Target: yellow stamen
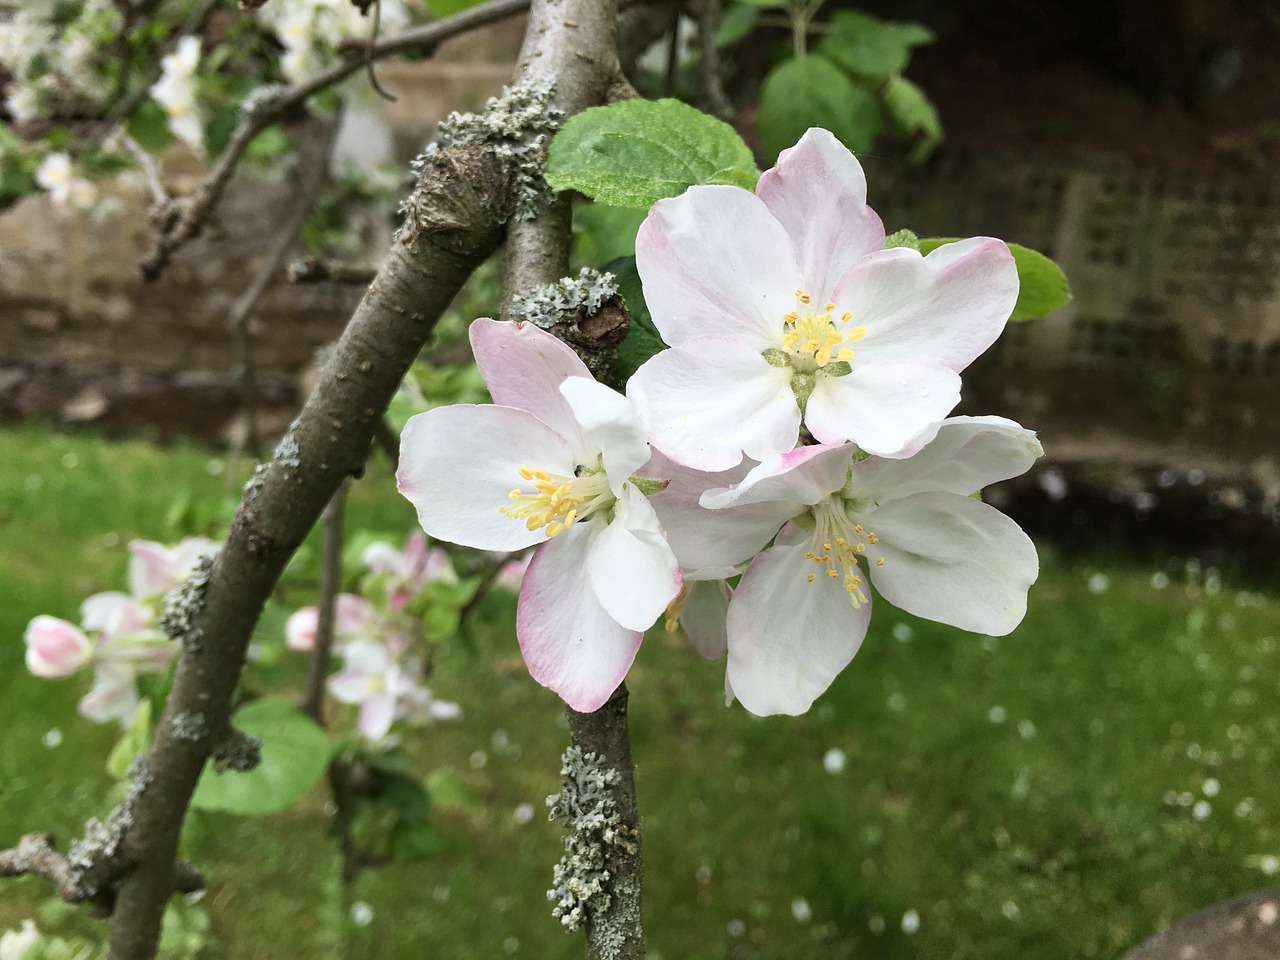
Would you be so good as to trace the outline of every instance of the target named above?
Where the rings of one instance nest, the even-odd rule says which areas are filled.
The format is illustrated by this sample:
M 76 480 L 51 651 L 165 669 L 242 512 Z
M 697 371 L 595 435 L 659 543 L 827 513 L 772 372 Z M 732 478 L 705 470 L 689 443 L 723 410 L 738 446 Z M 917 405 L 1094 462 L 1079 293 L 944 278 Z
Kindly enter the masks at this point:
M 562 533 L 579 520 L 613 503 L 614 499 L 603 471 L 588 471 L 582 477 L 553 475 L 543 468 L 531 468 L 522 464 L 517 472 L 524 480 L 531 481 L 536 491 L 530 493 L 517 487 L 509 492 L 510 505 L 500 508 L 501 512 L 513 519 L 523 520 L 527 529 L 533 532 L 544 527 L 547 538 L 552 538 Z

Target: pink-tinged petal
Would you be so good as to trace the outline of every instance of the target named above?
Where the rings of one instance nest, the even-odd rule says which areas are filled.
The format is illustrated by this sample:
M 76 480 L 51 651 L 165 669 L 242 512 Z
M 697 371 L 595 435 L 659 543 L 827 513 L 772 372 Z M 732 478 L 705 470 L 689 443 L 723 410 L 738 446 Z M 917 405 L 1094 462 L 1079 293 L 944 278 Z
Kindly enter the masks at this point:
M 374 617 L 374 611 L 370 602 L 360 595 L 341 593 L 335 598 L 335 632 L 341 640 L 350 640 L 358 638 L 368 627 Z
M 855 345 L 855 368 L 860 361 L 905 360 L 938 363 L 958 372 L 989 347 L 1001 333 L 1016 301 L 1018 286 L 1016 266 L 1006 244 L 994 238 L 975 237 L 939 247 L 923 259 L 918 252 L 905 248 L 888 249 L 857 262 L 842 276 L 832 297 L 840 310 L 853 313 L 853 323 L 867 329 L 866 337 Z
M 78 627 L 66 621 L 49 616 L 42 615 L 34 618 L 29 624 L 24 635 L 26 646 L 25 662 L 30 672 L 37 677 L 48 678 L 66 677 L 91 660 L 93 647 L 90 641 Z
M 641 472 L 643 477 L 665 481 L 668 486 L 648 497 L 666 534 L 667 540 L 687 579 L 720 579 L 737 574 L 736 566 L 750 559 L 771 540 L 778 530 L 796 511 L 788 504 L 765 503 L 730 509 L 708 510 L 699 503 L 705 492 L 738 483 L 749 471 L 754 461 L 746 461 L 730 470 L 707 474 L 676 463 L 655 450 L 654 456 Z
M 371 741 L 381 740 L 390 730 L 395 715 L 395 700 L 393 696 L 385 694 L 369 698 L 360 705 L 357 726 L 362 736 Z
M 622 484 L 650 459 L 650 448 L 644 437 L 636 411 L 627 397 L 592 379 L 575 377 L 564 380 L 559 388 L 588 437 L 591 447 L 600 452 L 612 492 L 617 496 L 621 495 Z
M 173 587 L 184 581 L 194 572 L 202 558 L 215 556 L 220 549 L 220 544 L 205 537 L 186 537 L 174 547 L 170 572 Z
M 421 530 L 414 530 L 408 537 L 403 554 L 404 561 L 409 571 L 422 569 L 427 562 L 429 555 L 427 538 Z
M 524 578 L 517 610 L 517 634 L 524 659 L 534 679 L 560 695 L 570 707 L 581 712 L 593 712 L 606 702 L 624 678 L 640 646 L 642 633 L 621 627 L 605 609 L 590 586 L 585 560 L 593 537 L 592 522 L 584 522 L 548 542 L 535 553 Z
M 105 638 L 120 637 L 142 632 L 152 625 L 152 612 L 132 596 L 120 592 L 112 591 L 95 594 L 87 598 L 81 605 L 81 622 L 84 629 L 100 631 Z
M 171 570 L 173 563 L 173 554 L 168 546 L 160 543 L 140 540 L 134 540 L 129 543 L 130 556 L 128 576 L 132 596 L 140 599 L 153 597 L 165 593 L 173 584 Z
M 727 673 L 728 687 L 747 710 L 758 715 L 803 714 L 853 657 L 865 635 L 870 616 L 870 603 L 854 608 L 839 579 L 819 576 L 811 583 L 806 580 L 815 567 L 805 556 L 807 536 L 790 526 L 779 537 L 779 543 L 752 560 L 730 602 L 727 623 L 729 649 Z
M 1002 417 L 951 417 L 932 428 L 933 439 L 916 454 L 907 459 L 869 458 L 853 465 L 849 489 L 855 497 L 883 501 L 923 492 L 947 492 L 968 496 L 987 485 L 1024 474 L 1044 451 L 1034 432 Z
M 867 184 L 863 171 L 855 156 L 827 130 L 811 127 L 797 144 L 779 154 L 776 167 L 762 174 L 755 191 L 790 236 L 807 291 L 820 301 L 832 291 L 838 279 L 855 261 L 884 247 L 885 233 L 881 220 L 866 203 Z
M 761 463 L 751 470 L 740 483 L 731 487 L 709 490 L 701 499 L 701 505 L 715 511 L 739 506 L 777 504 L 787 519 L 800 512 L 804 506 L 812 506 L 844 486 L 855 448 L 847 443 L 832 446 L 818 445 L 803 446 Z
M 965 496 L 947 493 L 922 493 L 888 502 L 858 517 L 880 540 L 871 550 L 885 559 L 884 565 L 869 564 L 873 583 L 885 599 L 909 613 L 974 632 L 1003 636 L 1013 630 L 1025 615 L 1028 589 L 1038 576 L 1038 561 L 1034 545 L 1016 523 L 989 505 Z
M 643 631 L 649 628 L 680 591 L 682 580 L 676 558 L 667 542 L 654 509 L 640 492 L 628 483 L 614 507 L 614 518 L 592 541 L 587 554 L 586 571 L 596 598 L 614 620 L 629 630 Z
M 480 317 L 470 325 L 470 338 L 477 365 L 495 403 L 529 412 L 579 447 L 582 440 L 577 422 L 557 387 L 568 377 L 591 377 L 590 372 L 570 347 L 552 335 L 527 322 L 506 322 Z
M 403 575 L 408 572 L 409 567 L 404 554 L 389 543 L 384 541 L 378 541 L 367 545 L 361 556 L 361 563 L 372 573 L 376 575 L 397 574 Z
M 759 197 L 740 188 L 725 186 L 694 186 L 678 197 L 657 201 L 639 230 L 636 242 L 637 269 L 642 280 L 646 305 L 665 342 L 675 347 L 692 338 L 707 335 L 735 337 L 758 352 L 776 345 L 782 333 L 783 315 L 796 308 L 795 290 L 801 288 L 803 279 L 786 232 Z
M 856 364 L 848 375 L 837 377 L 820 375 L 806 408 L 805 425 L 822 444 L 834 444 L 850 441 L 873 455 L 888 457 L 910 456 L 926 438 L 920 433 L 947 415 L 960 399 L 960 376 L 949 368 L 909 361 Z
M 726 654 L 728 639 L 726 622 L 731 593 L 728 585 L 723 579 L 686 582 L 684 603 L 680 612 L 678 622 L 700 655 L 707 660 L 716 660 Z
M 93 687 L 79 702 L 78 709 L 81 715 L 95 722 L 102 723 L 115 719 L 126 728 L 132 727 L 139 701 L 132 669 L 119 664 L 100 664 L 96 669 Z
M 375 640 L 360 640 L 346 645 L 343 650 L 344 666 L 346 670 L 354 671 L 375 677 L 382 677 L 395 669 L 394 659 L 391 651 L 386 644 Z
M 545 469 L 552 473 L 573 477 L 576 464 L 568 441 L 526 411 L 501 406 L 455 405 L 431 410 L 410 418 L 402 435 L 398 490 L 415 505 L 422 528 L 432 537 L 480 549 L 504 551 L 520 550 L 546 538 L 542 530 L 529 531 L 524 522 L 500 512 L 511 503 L 508 493 L 515 488 L 534 489 L 518 474 L 521 466 Z
M 296 611 L 286 620 L 285 631 L 286 644 L 290 650 L 300 653 L 309 653 L 314 650 L 318 621 L 318 609 L 314 606 L 307 606 Z
M 698 470 L 718 471 L 737 466 L 744 454 L 759 461 L 795 447 L 801 415 L 790 385 L 791 369 L 772 366 L 756 350 L 740 342 L 719 337 L 690 340 L 680 347 L 658 353 L 639 368 L 628 383 L 628 394 L 635 405 L 650 442 L 675 461 Z
M 330 693 L 341 702 L 352 704 L 362 703 L 374 693 L 377 687 L 372 676 L 362 671 L 351 669 L 343 669 L 330 676 L 327 682 L 327 687 Z

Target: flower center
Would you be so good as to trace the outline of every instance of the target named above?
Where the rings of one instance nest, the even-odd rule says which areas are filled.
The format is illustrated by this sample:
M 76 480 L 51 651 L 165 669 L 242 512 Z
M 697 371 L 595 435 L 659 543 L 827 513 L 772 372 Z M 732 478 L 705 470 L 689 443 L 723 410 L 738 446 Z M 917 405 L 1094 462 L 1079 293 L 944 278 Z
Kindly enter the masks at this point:
M 843 577 L 843 587 L 850 595 L 852 605 L 856 608 L 869 600 L 863 588 L 864 582 L 857 559 L 867 554 L 867 546 L 874 546 L 878 541 L 877 535 L 850 519 L 841 500 L 831 497 L 814 506 L 812 512 L 815 524 L 805 557 L 821 567 L 822 574 L 829 578 Z M 818 572 L 807 574 L 806 580 L 812 584 L 816 579 Z M 884 557 L 876 557 L 874 563 L 884 565 Z
M 558 535 L 578 521 L 610 506 L 615 500 L 603 469 L 576 468 L 573 478 L 550 473 L 546 470 L 521 465 L 518 472 L 523 480 L 532 482 L 536 490 L 528 492 L 520 488 L 513 489 L 508 496 L 513 504 L 501 508 L 501 512 L 514 519 L 524 520 L 528 530 L 533 531 L 543 527 L 549 539 Z
M 819 313 L 812 305 L 812 295 L 796 289 L 797 309 L 783 315 L 784 327 L 781 342 L 784 349 L 790 353 L 788 360 L 797 370 L 806 371 L 825 367 L 832 362 L 849 362 L 856 356 L 850 345 L 866 336 L 867 329 L 850 325 L 854 315 L 848 311 L 835 315 L 836 305 L 832 302 L 826 303 Z

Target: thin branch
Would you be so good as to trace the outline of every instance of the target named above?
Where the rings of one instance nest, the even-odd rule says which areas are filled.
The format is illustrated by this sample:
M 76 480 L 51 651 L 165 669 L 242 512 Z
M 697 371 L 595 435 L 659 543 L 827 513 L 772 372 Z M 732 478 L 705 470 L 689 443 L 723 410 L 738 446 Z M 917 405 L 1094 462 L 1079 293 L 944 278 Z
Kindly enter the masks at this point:
M 305 150 L 300 150 L 298 178 L 301 183 L 291 202 L 289 213 L 276 235 L 274 242 L 260 263 L 257 276 L 233 306 L 227 317 L 235 356 L 235 369 L 240 386 L 244 426 L 244 448 L 255 461 L 261 460 L 261 440 L 258 430 L 257 405 L 257 389 L 250 323 L 253 312 L 278 272 L 314 205 L 324 183 L 341 118 L 340 113 L 330 124 L 322 143 L 307 159 Z
M 287 276 L 290 282 L 299 284 L 329 282 L 348 285 L 368 285 L 376 275 L 377 267 L 323 258 L 306 257 L 292 261 L 287 268 Z
M 629 736 L 628 711 L 629 693 L 624 682 L 605 705 L 593 713 L 582 713 L 565 707 L 573 744 L 586 756 L 592 754 L 604 765 L 616 772 L 617 778 L 610 791 L 625 842 L 607 845 L 603 849 L 610 897 L 608 907 L 600 912 L 589 912 L 586 918 L 586 960 L 644 960 L 645 944 L 641 922 L 643 867 L 640 825 Z
M 337 598 L 342 586 L 343 523 L 348 482 L 343 481 L 322 512 L 323 547 L 320 592 L 317 607 L 317 626 L 302 705 L 302 709 L 320 726 L 325 726 L 324 696 L 335 629 Z
M 177 250 L 199 234 L 219 201 L 250 142 L 262 131 L 291 110 L 302 105 L 314 95 L 335 85 L 365 66 L 366 62 L 411 49 L 430 53 L 444 40 L 515 15 L 527 9 L 530 0 L 490 0 L 482 4 L 441 20 L 405 30 L 395 35 L 381 39 L 364 55 L 353 55 L 303 82 L 284 89 L 245 112 L 215 165 L 192 196 L 181 202 L 180 212 L 172 224 L 164 228 L 141 264 L 142 275 L 149 280 L 156 280 Z
M 726 121 L 733 119 L 734 109 L 723 87 L 723 69 L 716 41 L 716 33 L 721 19 L 721 0 L 696 0 L 695 6 L 701 55 L 699 64 L 700 76 L 700 98 L 707 111 Z
M 465 624 L 469 617 L 473 614 L 498 578 L 506 564 L 512 560 L 515 554 L 504 554 L 491 563 L 482 576 L 472 596 L 461 609 L 458 616 L 459 625 Z

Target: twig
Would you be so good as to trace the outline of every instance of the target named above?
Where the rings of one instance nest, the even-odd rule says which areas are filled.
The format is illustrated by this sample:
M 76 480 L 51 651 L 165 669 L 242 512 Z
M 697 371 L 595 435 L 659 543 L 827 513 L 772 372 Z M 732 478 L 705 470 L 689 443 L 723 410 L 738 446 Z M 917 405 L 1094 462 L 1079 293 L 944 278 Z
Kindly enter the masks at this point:
M 603 911 L 586 915 L 586 960 L 644 960 L 645 944 L 641 922 L 643 867 L 640 826 L 629 737 L 628 708 L 629 693 L 624 682 L 605 705 L 593 713 L 581 713 L 565 707 L 572 741 L 584 756 L 594 753 L 601 763 L 616 772 L 617 778 L 610 791 L 620 823 L 620 831 L 628 842 L 606 845 L 604 855 L 610 895 L 609 906 Z
M 500 575 L 503 567 L 514 558 L 514 554 L 504 554 L 489 566 L 484 573 L 473 595 L 459 611 L 458 622 L 460 628 L 474 612 Z
M 37 876 L 49 881 L 56 887 L 61 898 L 70 902 L 88 901 L 95 915 L 104 917 L 111 914 L 115 901 L 115 893 L 111 888 L 81 889 L 77 872 L 68 856 L 59 852 L 53 835 L 48 833 L 30 833 L 21 837 L 16 847 L 0 851 L 0 877 Z M 205 878 L 199 870 L 187 861 L 175 860 L 172 875 L 172 890 L 181 893 L 192 893 L 205 888 Z
M 367 57 L 356 55 L 334 65 L 306 81 L 284 89 L 244 114 L 215 165 L 191 197 L 181 203 L 180 215 L 159 236 L 141 263 L 141 271 L 144 279 L 155 280 L 177 250 L 200 233 L 225 189 L 250 142 L 280 117 L 318 93 L 342 81 L 365 65 Z M 368 59 L 377 59 L 410 49 L 430 52 L 444 40 L 517 14 L 528 8 L 529 0 L 490 0 L 484 3 L 444 19 L 409 29 L 379 40 L 369 52 Z
M 734 109 L 726 94 L 723 84 L 722 65 L 715 39 L 721 16 L 721 0 L 697 0 L 695 6 L 701 55 L 699 64 L 700 76 L 700 99 L 708 111 L 719 118 L 727 121 L 733 119 Z
M 306 257 L 292 261 L 287 268 L 287 279 L 293 283 L 312 283 L 329 282 L 350 285 L 368 285 L 376 275 L 378 268 L 368 265 L 351 263 L 323 258 Z
M 250 327 L 252 313 L 275 277 L 312 209 L 323 185 L 341 117 L 340 111 L 330 125 L 322 143 L 306 163 L 300 159 L 300 186 L 290 205 L 290 212 L 279 230 L 271 247 L 260 263 L 257 276 L 232 307 L 228 317 L 235 357 L 235 369 L 241 390 L 244 421 L 244 448 L 255 461 L 261 460 L 261 440 L 258 430 L 257 405 L 257 388 Z
M 384 415 L 375 426 L 375 441 L 389 459 L 393 473 L 398 470 L 399 462 L 399 437 Z
M 343 481 L 324 509 L 321 519 L 323 538 L 323 546 L 320 591 L 317 607 L 317 627 L 301 709 L 321 726 L 325 725 L 324 694 L 335 630 L 337 599 L 342 583 L 343 524 L 348 481 Z

